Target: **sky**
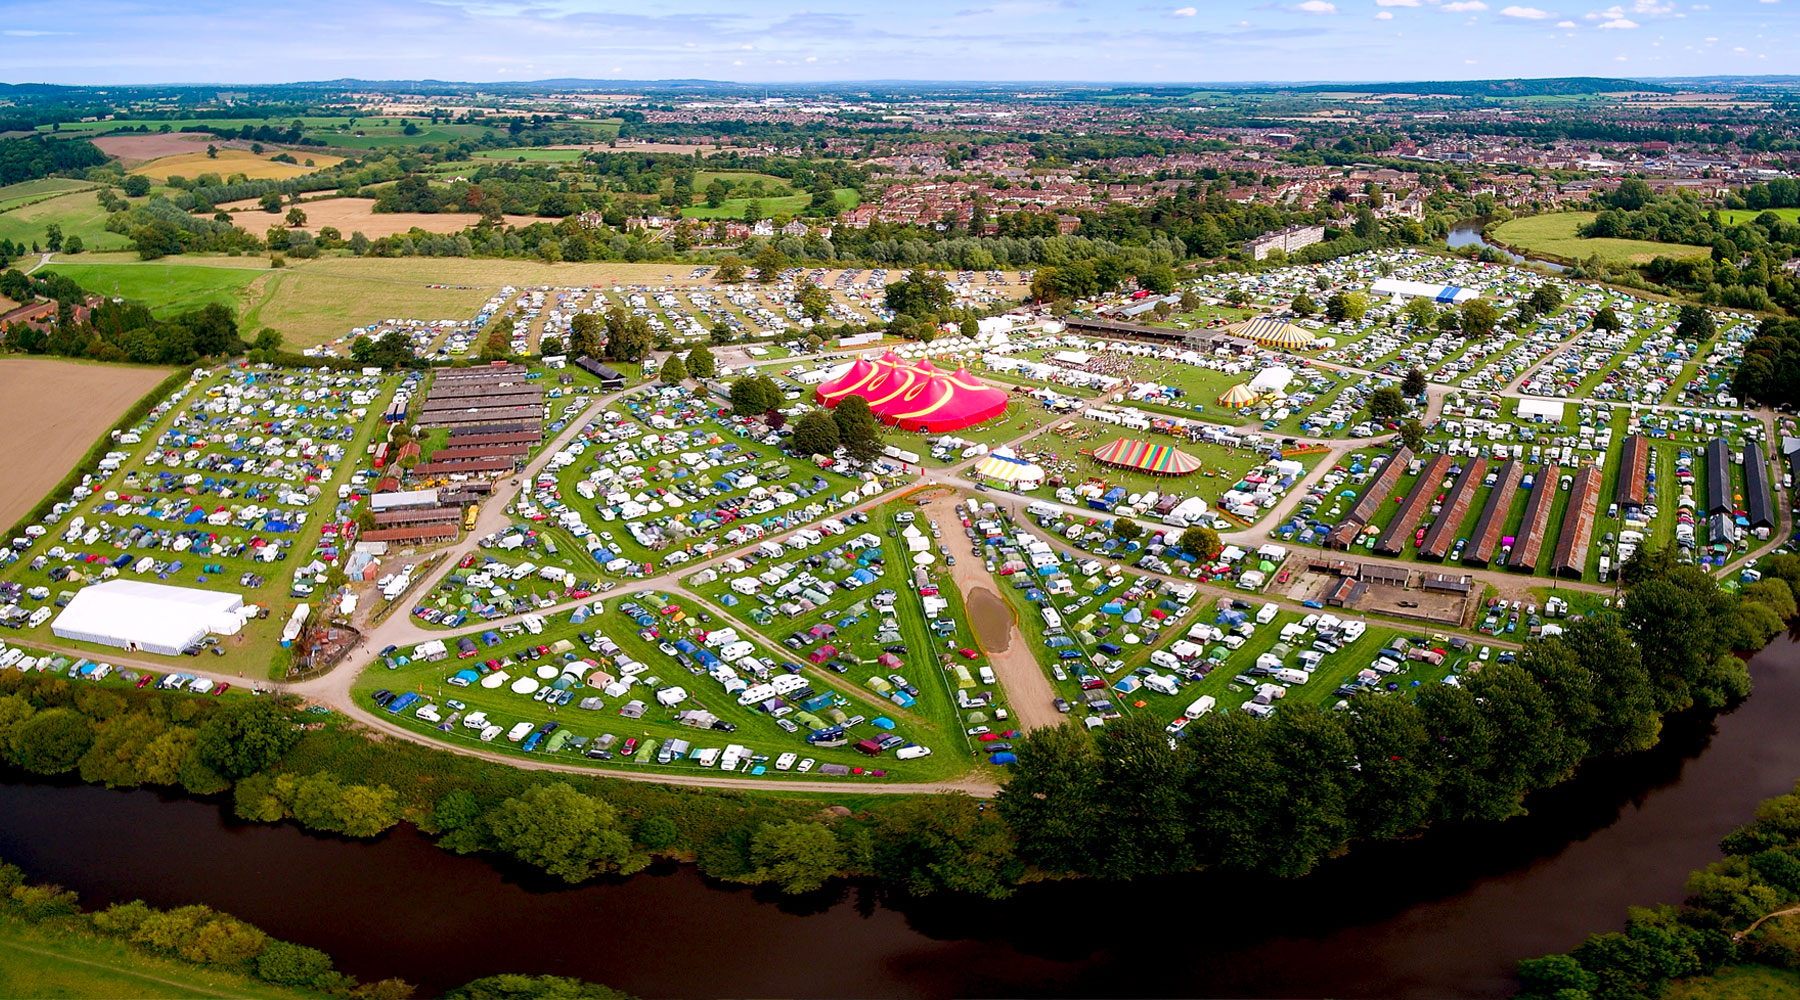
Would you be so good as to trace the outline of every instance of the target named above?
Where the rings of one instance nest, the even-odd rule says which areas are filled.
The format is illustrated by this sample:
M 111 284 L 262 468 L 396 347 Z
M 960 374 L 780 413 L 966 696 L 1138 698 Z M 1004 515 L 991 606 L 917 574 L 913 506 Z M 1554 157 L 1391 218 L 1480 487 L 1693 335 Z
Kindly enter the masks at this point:
M 498 81 L 570 77 L 629 80 L 698 78 L 758 83 L 875 80 L 1164 82 L 1229 81 L 1380 81 L 1566 76 L 1666 76 L 1800 73 L 1800 0 L 1623 0 L 1605 7 L 1595 0 L 1169 0 L 803 0 L 803 4 L 731 0 L 208 0 L 0 0 L 0 80 L 70 84 L 179 83 L 274 83 L 342 78 Z

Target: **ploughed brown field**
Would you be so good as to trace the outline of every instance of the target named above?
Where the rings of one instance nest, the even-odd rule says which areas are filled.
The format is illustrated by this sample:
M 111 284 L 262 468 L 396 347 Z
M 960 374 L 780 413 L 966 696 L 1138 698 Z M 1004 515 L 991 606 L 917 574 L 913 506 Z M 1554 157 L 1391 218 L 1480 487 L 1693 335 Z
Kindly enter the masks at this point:
M 168 375 L 164 369 L 96 364 L 36 358 L 0 358 L 0 468 L 8 471 L 0 480 L 0 525 L 13 525 L 60 481 L 95 441 L 128 408 Z
M 98 137 L 90 141 L 108 155 L 120 158 L 130 166 L 167 156 L 203 151 L 208 142 L 220 143 L 216 137 L 198 133 L 185 133 L 171 132 Z

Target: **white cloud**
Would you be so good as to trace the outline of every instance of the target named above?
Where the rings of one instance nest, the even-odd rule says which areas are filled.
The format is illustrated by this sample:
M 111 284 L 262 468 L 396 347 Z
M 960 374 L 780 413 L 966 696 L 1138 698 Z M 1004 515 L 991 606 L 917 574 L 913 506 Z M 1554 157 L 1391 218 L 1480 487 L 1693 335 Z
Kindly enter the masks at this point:
M 1545 19 L 1551 16 L 1548 12 L 1533 7 L 1509 6 L 1498 12 L 1503 16 L 1523 19 L 1536 20 Z
M 1456 0 L 1456 2 L 1447 3 L 1442 5 L 1441 9 L 1447 12 L 1456 13 L 1475 12 L 1488 10 L 1488 5 L 1482 0 Z
M 1197 11 L 1195 7 L 1190 6 L 1177 9 L 1171 12 L 1170 16 L 1179 18 L 1192 17 L 1196 15 Z
M 1605 29 L 1634 29 L 1639 26 L 1637 23 L 1625 18 L 1620 17 L 1601 23 L 1598 27 Z
M 1557 23 L 1555 26 L 1559 28 L 1568 29 L 1573 29 L 1578 27 L 1577 23 L 1573 21 L 1565 20 Z
M 1326 0 L 1304 0 L 1292 9 L 1299 12 L 1311 14 L 1335 14 L 1337 10 L 1336 5 Z
M 1419 0 L 1376 0 L 1377 5 L 1383 7 L 1419 7 Z
M 1395 15 L 1391 11 L 1382 10 L 1384 11 L 1379 11 L 1374 15 L 1374 19 L 1381 20 L 1393 20 Z

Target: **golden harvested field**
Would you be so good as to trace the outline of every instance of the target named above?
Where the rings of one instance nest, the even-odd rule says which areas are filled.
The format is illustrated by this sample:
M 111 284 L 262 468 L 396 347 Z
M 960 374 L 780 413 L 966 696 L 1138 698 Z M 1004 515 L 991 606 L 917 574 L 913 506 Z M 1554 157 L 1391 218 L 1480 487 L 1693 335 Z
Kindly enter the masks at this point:
M 456 233 L 478 222 L 479 216 L 466 213 L 376 213 L 372 211 L 374 199 L 356 198 L 331 198 L 314 201 L 302 201 L 298 206 L 307 218 L 304 228 L 316 234 L 324 226 L 336 227 L 345 238 L 358 231 L 371 238 L 403 234 L 416 227 L 432 233 Z M 255 200 L 234 202 L 222 207 L 236 215 L 233 222 L 259 234 L 267 226 L 281 224 L 287 209 L 278 214 L 265 213 Z M 504 217 L 506 224 L 516 226 L 529 225 L 542 220 L 532 216 L 509 215 Z
M 340 163 L 342 158 L 320 154 L 291 154 L 303 164 L 307 158 L 313 160 L 314 166 L 310 167 L 273 161 L 267 157 L 272 154 L 258 155 L 247 150 L 220 148 L 216 157 L 210 157 L 203 151 L 161 157 L 132 169 L 132 173 L 144 175 L 158 181 L 165 181 L 171 175 L 192 178 L 204 173 L 218 173 L 221 177 L 241 172 L 251 179 L 283 180 L 304 175 Z
M 7 358 L 0 361 L 0 465 L 11 472 L 0 481 L 0 523 L 10 525 L 26 513 L 53 488 L 122 412 L 168 375 L 166 369 L 94 364 L 35 358 Z

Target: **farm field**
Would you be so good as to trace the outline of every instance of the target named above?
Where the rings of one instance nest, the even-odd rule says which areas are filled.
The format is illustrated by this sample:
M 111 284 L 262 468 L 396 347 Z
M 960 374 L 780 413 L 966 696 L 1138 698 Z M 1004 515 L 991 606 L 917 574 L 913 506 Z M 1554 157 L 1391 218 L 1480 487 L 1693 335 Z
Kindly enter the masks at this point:
M 534 163 L 555 162 L 573 162 L 581 159 L 584 154 L 584 150 L 548 147 L 518 147 L 514 148 L 476 151 L 475 158 L 530 162 Z
M 107 215 L 94 190 L 78 190 L 41 200 L 41 194 L 7 210 L 0 210 L 0 238 L 7 238 L 27 246 L 44 242 L 46 227 L 51 224 L 60 225 L 65 238 L 79 235 L 85 251 L 103 251 L 128 248 L 130 244 L 125 236 L 107 231 L 104 227 Z
M 1720 219 L 1728 225 L 1736 225 L 1750 222 L 1765 213 L 1772 213 L 1785 221 L 1800 221 L 1800 208 L 1778 208 L 1774 209 L 1724 209 L 1719 211 Z
M 298 206 L 307 218 L 304 228 L 314 233 L 327 226 L 336 228 L 346 238 L 358 230 L 371 239 L 406 233 L 415 228 L 435 233 L 456 233 L 477 224 L 481 216 L 467 213 L 378 213 L 373 211 L 374 199 L 360 198 L 323 198 L 301 202 Z M 221 206 L 234 213 L 234 223 L 258 233 L 266 226 L 281 224 L 284 214 L 268 214 L 252 199 Z M 531 216 L 510 215 L 503 217 L 506 225 L 523 226 L 546 220 Z
M 202 133 L 153 132 L 149 133 L 103 136 L 90 141 L 107 155 L 119 158 L 123 165 L 129 168 L 161 157 L 178 155 L 198 151 L 203 153 L 206 144 L 219 142 L 216 138 Z
M 1671 257 L 1708 256 L 1710 248 L 1678 244 L 1668 244 L 1637 240 L 1604 238 L 1584 239 L 1577 236 L 1577 228 L 1594 219 L 1594 213 L 1563 212 L 1521 218 L 1504 223 L 1495 229 L 1494 235 L 1497 240 L 1518 250 L 1578 261 L 1596 254 L 1608 262 L 1623 264 L 1644 264 L 1659 256 Z
M 233 973 L 145 954 L 119 941 L 82 934 L 56 933 L 11 918 L 0 919 L 0 995 L 35 1000 L 54 998 L 129 997 L 139 1000 L 173 1000 L 197 997 L 237 997 L 246 1000 L 302 1000 L 323 996 L 309 991 L 290 990 Z
M 0 360 L 0 426 L 7 429 L 0 437 L 0 463 L 10 472 L 0 484 L 0 524 L 10 525 L 23 516 L 60 481 L 116 418 L 169 374 L 165 369 L 32 358 L 13 357 Z
M 174 257 L 152 262 L 138 261 L 134 255 L 97 258 L 85 254 L 75 257 L 57 256 L 49 270 L 65 275 L 93 293 L 142 301 L 159 314 L 186 311 L 215 301 L 242 311 L 245 302 L 253 298 L 267 281 L 279 274 L 269 270 L 263 258 L 196 258 L 193 263 L 173 263 Z
M 283 180 L 301 176 L 340 163 L 341 158 L 320 153 L 307 153 L 304 158 L 313 160 L 313 167 L 274 161 L 267 155 L 261 155 L 245 150 L 222 148 L 213 157 L 203 151 L 160 157 L 129 171 L 165 183 L 170 176 L 194 177 L 204 173 L 216 173 L 222 176 L 241 172 L 251 179 Z M 294 158 L 301 159 L 303 155 L 296 153 Z
M 0 211 L 9 211 L 23 205 L 49 197 L 86 190 L 94 186 L 92 182 L 67 178 L 41 178 L 0 187 Z

